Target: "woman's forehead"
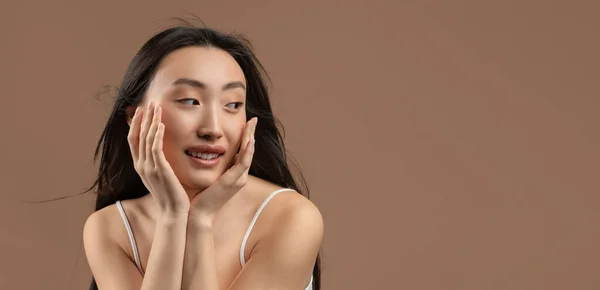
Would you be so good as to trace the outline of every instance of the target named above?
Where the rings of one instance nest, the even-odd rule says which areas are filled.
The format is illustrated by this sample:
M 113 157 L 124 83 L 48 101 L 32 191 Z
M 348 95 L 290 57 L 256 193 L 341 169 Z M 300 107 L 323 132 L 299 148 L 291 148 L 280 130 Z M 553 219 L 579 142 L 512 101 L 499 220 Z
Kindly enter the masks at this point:
M 230 54 L 223 50 L 217 48 L 195 47 L 190 47 L 181 49 L 175 51 L 165 57 L 158 68 L 155 77 L 156 85 L 166 86 L 171 85 L 179 79 L 183 78 L 188 79 L 195 80 L 208 86 L 221 86 L 228 83 L 235 82 L 240 82 L 245 83 L 244 75 L 240 66 Z

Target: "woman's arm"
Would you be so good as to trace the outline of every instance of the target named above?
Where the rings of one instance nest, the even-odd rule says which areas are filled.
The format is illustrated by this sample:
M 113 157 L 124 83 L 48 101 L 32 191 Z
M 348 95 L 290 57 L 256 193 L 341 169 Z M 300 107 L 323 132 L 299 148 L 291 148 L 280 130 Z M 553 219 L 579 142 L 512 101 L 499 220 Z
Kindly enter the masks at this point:
M 84 246 L 89 265 L 99 290 L 128 290 L 181 289 L 183 261 L 185 246 L 187 219 L 187 213 L 182 214 L 174 213 L 161 215 L 157 221 L 154 239 L 150 252 L 146 270 L 143 278 L 135 265 L 110 235 L 110 220 L 106 216 L 107 212 L 96 212 L 89 217 L 84 227 Z
M 184 269 L 182 281 L 182 290 L 193 290 L 198 289 L 215 290 L 219 289 L 219 284 L 216 267 L 216 261 L 212 223 L 191 217 L 188 221 L 188 226 L 184 260 Z
M 146 290 L 181 289 L 184 255 L 186 241 L 187 213 L 171 213 L 169 214 L 164 214 L 158 218 L 153 242 L 149 255 L 148 265 L 144 277 L 141 289 Z
M 305 289 L 309 282 L 313 267 L 322 242 L 324 226 L 321 214 L 315 205 L 308 200 L 299 198 L 281 211 L 270 226 L 269 234 L 262 238 L 252 250 L 252 255 L 229 289 L 233 290 L 254 289 Z M 201 289 L 208 290 L 219 290 L 215 260 L 215 254 L 212 230 L 210 226 L 200 220 L 191 219 L 188 223 L 188 235 L 186 247 L 183 283 L 183 290 L 190 290 Z

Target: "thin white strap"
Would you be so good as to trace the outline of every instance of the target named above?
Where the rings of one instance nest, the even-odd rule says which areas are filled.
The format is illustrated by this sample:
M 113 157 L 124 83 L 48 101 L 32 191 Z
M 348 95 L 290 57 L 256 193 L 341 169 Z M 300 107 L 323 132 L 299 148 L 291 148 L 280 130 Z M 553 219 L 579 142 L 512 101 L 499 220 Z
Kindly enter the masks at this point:
M 310 281 L 308 285 L 305 289 L 306 290 L 313 290 L 313 275 L 311 275 L 311 277 Z
M 240 249 L 240 261 L 242 266 L 245 265 L 245 258 L 244 256 L 246 244 L 249 236 L 252 230 L 254 225 L 258 219 L 259 215 L 268 202 L 277 194 L 280 192 L 287 191 L 295 191 L 292 189 L 288 188 L 284 188 L 275 191 L 270 194 L 263 202 L 258 209 L 253 218 L 248 228 L 242 241 L 242 243 Z
M 120 200 L 116 202 L 116 203 L 128 233 L 133 252 L 135 260 L 135 262 L 140 272 L 143 274 L 143 270 L 141 264 L 137 247 L 136 243 L 130 224 L 123 208 Z

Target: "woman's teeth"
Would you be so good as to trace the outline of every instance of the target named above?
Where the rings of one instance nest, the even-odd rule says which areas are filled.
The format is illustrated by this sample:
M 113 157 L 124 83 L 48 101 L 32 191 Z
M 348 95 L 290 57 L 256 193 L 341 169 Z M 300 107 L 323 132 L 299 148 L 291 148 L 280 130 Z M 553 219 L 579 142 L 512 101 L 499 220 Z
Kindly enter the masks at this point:
M 206 153 L 192 152 L 186 151 L 186 154 L 191 156 L 197 158 L 208 160 L 214 159 L 218 157 L 219 157 L 220 154 L 216 153 Z

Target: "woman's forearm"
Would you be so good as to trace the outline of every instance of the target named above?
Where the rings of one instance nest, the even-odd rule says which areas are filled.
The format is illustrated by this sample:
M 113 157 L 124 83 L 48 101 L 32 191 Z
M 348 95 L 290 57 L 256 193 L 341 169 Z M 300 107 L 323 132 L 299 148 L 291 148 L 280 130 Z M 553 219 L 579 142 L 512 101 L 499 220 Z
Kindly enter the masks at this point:
M 183 278 L 182 279 L 182 290 L 194 290 L 198 289 L 209 290 L 218 290 L 219 286 L 217 272 L 214 241 L 212 223 L 190 218 L 188 222 L 187 236 L 185 250 Z
M 186 240 L 186 231 L 188 219 L 187 213 L 170 213 L 168 214 L 161 214 L 157 220 L 154 237 L 141 289 L 144 290 L 150 290 L 181 289 L 184 255 Z

